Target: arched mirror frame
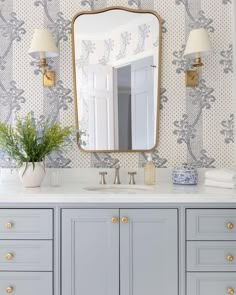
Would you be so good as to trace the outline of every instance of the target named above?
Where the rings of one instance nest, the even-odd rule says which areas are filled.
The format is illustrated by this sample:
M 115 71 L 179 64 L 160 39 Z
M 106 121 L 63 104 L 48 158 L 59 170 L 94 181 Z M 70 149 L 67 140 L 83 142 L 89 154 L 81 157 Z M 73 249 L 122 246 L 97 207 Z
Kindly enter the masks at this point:
M 73 17 L 72 22 L 72 46 L 73 68 L 73 76 L 74 92 L 75 122 L 76 130 L 79 130 L 78 102 L 77 94 L 76 71 L 75 48 L 75 22 L 77 18 L 83 15 L 90 15 L 97 14 L 113 10 L 122 10 L 126 11 L 140 14 L 147 13 L 154 15 L 157 19 L 159 23 L 159 46 L 157 51 L 158 53 L 158 67 L 157 96 L 157 110 L 156 117 L 157 115 L 156 126 L 156 140 L 155 144 L 152 149 L 144 150 L 87 150 L 81 147 L 79 143 L 79 137 L 77 137 L 77 143 L 80 150 L 87 153 L 119 153 L 142 152 L 151 152 L 157 147 L 158 143 L 159 136 L 160 114 L 160 97 L 161 93 L 160 89 L 161 73 L 161 64 L 162 42 L 162 20 L 160 16 L 157 12 L 152 10 L 138 9 L 133 9 L 125 7 L 119 6 L 110 7 L 97 10 L 89 11 L 83 11 L 78 13 Z

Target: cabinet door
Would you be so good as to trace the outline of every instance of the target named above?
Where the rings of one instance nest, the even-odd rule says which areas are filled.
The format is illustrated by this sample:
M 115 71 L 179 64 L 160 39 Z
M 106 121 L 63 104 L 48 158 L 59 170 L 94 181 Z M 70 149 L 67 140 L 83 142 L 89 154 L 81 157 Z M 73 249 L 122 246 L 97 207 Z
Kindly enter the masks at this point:
M 121 295 L 150 295 L 165 294 L 178 295 L 178 251 L 177 226 L 178 222 L 177 217 L 177 210 L 173 209 L 125 209 L 120 211 L 121 220 L 120 227 L 120 269 Z M 122 218 L 127 216 L 128 220 Z
M 119 295 L 119 222 L 112 222 L 112 217 L 119 217 L 119 209 L 64 209 L 62 212 L 62 295 L 92 295 L 96 294 L 109 295 Z

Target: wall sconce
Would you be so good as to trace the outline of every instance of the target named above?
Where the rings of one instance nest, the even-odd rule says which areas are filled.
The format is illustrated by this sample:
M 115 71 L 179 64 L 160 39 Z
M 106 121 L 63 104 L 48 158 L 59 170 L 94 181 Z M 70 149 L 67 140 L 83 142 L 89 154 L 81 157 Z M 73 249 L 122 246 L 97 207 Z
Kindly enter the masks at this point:
M 55 72 L 53 71 L 48 71 L 48 69 L 47 58 L 56 57 L 59 55 L 58 48 L 57 48 L 52 35 L 51 32 L 46 29 L 35 29 L 29 53 L 32 57 L 40 60 L 39 63 L 39 67 L 41 68 L 43 77 L 43 83 L 44 87 L 50 87 L 55 86 Z
M 188 87 L 194 87 L 198 85 L 199 83 L 199 73 L 198 71 L 199 67 L 203 66 L 203 64 L 200 58 L 208 55 L 213 51 L 209 36 L 207 30 L 203 28 L 199 28 L 201 29 L 194 29 L 190 32 L 188 40 L 186 46 L 184 54 L 185 57 L 189 58 L 194 59 L 194 63 L 192 65 L 193 69 L 191 70 L 186 71 L 185 79 L 187 88 Z

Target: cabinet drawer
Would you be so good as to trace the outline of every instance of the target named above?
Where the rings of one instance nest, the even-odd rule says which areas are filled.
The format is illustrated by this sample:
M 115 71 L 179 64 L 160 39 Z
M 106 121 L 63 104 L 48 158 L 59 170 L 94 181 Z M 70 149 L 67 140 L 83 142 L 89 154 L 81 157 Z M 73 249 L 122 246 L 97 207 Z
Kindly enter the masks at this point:
M 53 295 L 52 286 L 52 273 L 42 273 L 38 272 L 30 273 L 25 273 L 9 272 L 7 273 L 0 273 L 0 294 L 4 294 L 25 295 Z
M 188 273 L 187 276 L 187 295 L 226 295 L 236 293 L 236 274 L 234 273 Z
M 50 209 L 0 209 L 0 239 L 52 239 L 53 235 L 53 211 Z
M 4 240 L 0 242 L 0 271 L 52 271 L 52 241 L 17 241 L 19 240 L 12 241 L 8 241 Z
M 223 242 L 218 242 L 210 241 L 212 242 L 205 241 L 207 242 L 187 242 L 187 271 L 213 271 L 211 272 L 218 271 L 236 271 L 236 242 L 231 242 L 233 241 L 228 242 L 222 241 Z
M 192 209 L 187 211 L 187 218 L 186 222 L 187 228 L 187 240 L 236 240 L 236 209 Z

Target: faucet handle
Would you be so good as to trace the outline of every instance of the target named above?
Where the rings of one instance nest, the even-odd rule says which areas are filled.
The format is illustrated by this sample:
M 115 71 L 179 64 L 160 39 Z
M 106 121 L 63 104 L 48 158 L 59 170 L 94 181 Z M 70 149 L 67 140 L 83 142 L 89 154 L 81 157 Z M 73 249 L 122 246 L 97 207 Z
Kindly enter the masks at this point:
M 134 172 L 128 172 L 129 176 L 130 174 L 130 179 L 129 184 L 134 185 L 135 183 L 135 181 L 134 176 L 138 173 Z
M 99 172 L 100 177 L 101 175 L 100 184 L 101 184 L 105 185 L 106 183 L 105 177 L 107 174 L 107 172 Z

